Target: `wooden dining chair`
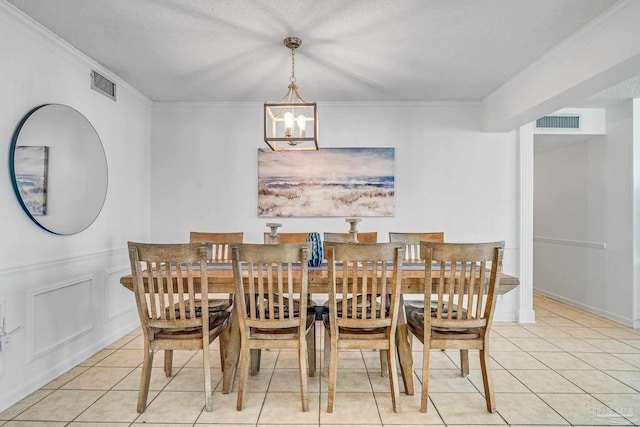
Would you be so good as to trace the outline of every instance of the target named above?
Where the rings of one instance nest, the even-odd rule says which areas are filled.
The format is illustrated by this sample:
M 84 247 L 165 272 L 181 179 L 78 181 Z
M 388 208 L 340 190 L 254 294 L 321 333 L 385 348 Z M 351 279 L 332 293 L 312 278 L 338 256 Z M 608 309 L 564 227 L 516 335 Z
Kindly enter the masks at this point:
M 209 262 L 231 263 L 231 246 L 243 243 L 243 232 L 204 232 L 190 231 L 190 243 L 203 243 L 207 244 L 209 251 Z M 233 308 L 233 294 L 211 294 L 209 300 L 209 312 L 222 311 L 226 311 L 231 312 Z M 221 361 L 221 369 L 224 369 L 225 344 L 223 340 L 219 340 L 220 355 Z M 198 299 L 195 303 L 198 304 Z
M 414 261 L 421 260 L 420 253 L 420 241 L 435 242 L 444 242 L 444 232 L 412 232 L 408 233 L 402 232 L 389 232 L 389 242 L 396 243 L 402 243 L 405 247 L 405 261 Z
M 403 248 L 391 243 L 367 244 L 339 243 L 326 243 L 329 280 L 329 310 L 323 321 L 328 336 L 325 340 L 325 350 L 329 348 L 329 379 L 327 412 L 333 412 L 335 399 L 337 376 L 338 351 L 344 349 L 367 349 L 384 350 L 389 373 L 389 378 L 393 410 L 400 412 L 398 377 L 396 367 L 396 331 L 399 308 L 401 277 L 400 273 L 403 257 Z
M 431 307 L 428 315 L 424 307 L 415 309 L 406 306 L 408 326 L 410 330 L 423 344 L 422 392 L 421 399 L 421 412 L 427 412 L 430 349 L 459 349 L 465 354 L 468 374 L 468 353 L 470 349 L 479 350 L 479 354 L 487 409 L 491 413 L 495 412 L 495 401 L 492 385 L 489 356 L 489 338 L 496 302 L 502 265 L 504 242 L 476 243 L 443 243 L 421 242 L 421 255 L 425 263 L 425 283 L 431 283 L 435 275 L 437 283 L 437 298 L 435 306 Z M 431 297 L 431 288 L 425 285 L 424 295 L 426 300 Z M 462 370 L 463 376 L 467 374 Z
M 166 376 L 172 376 L 173 350 L 202 350 L 204 373 L 205 407 L 207 411 L 212 411 L 212 393 L 209 346 L 219 335 L 221 340 L 228 342 L 229 336 L 229 312 L 224 311 L 209 312 L 207 264 L 208 256 L 207 246 L 202 244 L 151 244 L 128 242 L 128 247 L 134 286 L 134 291 L 144 339 L 144 352 L 142 372 L 138 395 L 137 410 L 140 414 L 146 409 L 154 352 L 158 350 L 164 350 L 164 368 Z M 194 280 L 199 275 L 201 292 L 200 305 L 196 304 Z M 177 282 L 173 284 L 173 277 L 177 277 Z
M 348 243 L 351 236 L 350 233 L 334 232 L 324 232 L 323 241 L 329 242 Z M 358 243 L 377 243 L 377 232 L 359 232 L 356 236 Z
M 307 310 L 308 278 L 308 264 L 311 248 L 311 242 L 294 244 L 243 244 L 233 248 L 233 268 L 237 311 L 239 319 L 241 339 L 241 346 L 237 403 L 237 411 L 242 409 L 249 369 L 249 352 L 254 349 L 297 349 L 298 357 L 302 408 L 305 412 L 309 410 L 309 402 L 307 384 L 307 375 L 315 376 L 315 312 Z M 294 282 L 300 286 L 294 288 Z

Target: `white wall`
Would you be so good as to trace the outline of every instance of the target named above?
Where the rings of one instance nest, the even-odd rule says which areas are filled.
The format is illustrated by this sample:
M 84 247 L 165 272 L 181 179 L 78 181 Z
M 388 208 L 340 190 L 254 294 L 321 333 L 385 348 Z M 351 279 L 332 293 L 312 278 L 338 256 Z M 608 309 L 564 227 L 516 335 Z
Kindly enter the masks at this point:
M 633 237 L 632 233 L 633 207 L 633 147 L 632 102 L 622 102 L 607 109 L 607 134 L 539 154 L 535 156 L 534 229 L 534 290 L 628 325 L 633 325 Z
M 4 147 L 0 152 L 0 161 L 6 171 L 0 175 L 0 298 L 4 303 L 6 330 L 25 327 L 14 336 L 0 356 L 0 368 L 4 367 L 4 375 L 0 377 L 0 411 L 77 364 L 139 324 L 130 292 L 123 289 L 118 282 L 120 276 L 129 270 L 126 240 L 148 240 L 150 233 L 149 197 L 151 113 L 150 101 L 130 87 L 5 3 L 0 1 L 0 80 L 4 83 L 0 96 L 0 138 Z M 45 232 L 32 222 L 22 210 L 14 194 L 8 170 L 9 146 L 16 126 L 25 113 L 34 107 L 46 103 L 66 104 L 81 112 L 94 126 L 104 145 L 109 171 L 108 191 L 102 213 L 88 229 L 76 235 L 60 236 Z M 114 79 L 118 85 L 118 101 L 114 102 L 90 89 L 90 72 L 92 68 Z
M 396 147 L 396 209 L 394 218 L 364 218 L 358 227 L 362 231 L 377 231 L 379 241 L 387 241 L 389 231 L 444 231 L 447 241 L 473 241 L 506 240 L 504 272 L 516 275 L 518 262 L 517 233 L 517 148 L 514 133 L 487 133 L 482 131 L 480 106 L 473 104 L 367 103 L 320 104 L 320 147 Z M 245 241 L 260 242 L 267 223 L 275 219 L 257 217 L 257 149 L 264 147 L 262 132 L 262 104 L 198 104 L 154 103 L 152 118 L 152 239 L 158 241 L 188 241 L 190 230 L 207 231 L 245 231 Z M 277 218 L 283 225 L 282 231 L 348 231 L 348 225 L 343 218 Z M 515 290 L 500 304 L 496 319 L 515 319 Z

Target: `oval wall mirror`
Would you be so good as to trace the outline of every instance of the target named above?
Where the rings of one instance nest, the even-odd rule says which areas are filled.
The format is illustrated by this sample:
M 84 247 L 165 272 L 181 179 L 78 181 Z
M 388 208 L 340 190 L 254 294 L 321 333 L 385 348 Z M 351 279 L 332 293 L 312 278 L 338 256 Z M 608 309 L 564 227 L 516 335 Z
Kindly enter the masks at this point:
M 91 124 L 82 114 L 69 106 L 58 104 L 46 104 L 37 107 L 28 112 L 18 125 L 12 139 L 9 158 L 11 178 L 16 196 L 28 216 L 40 227 L 54 234 L 66 235 L 78 233 L 91 225 L 100 213 L 106 196 L 108 180 L 108 173 L 106 157 L 100 138 Z

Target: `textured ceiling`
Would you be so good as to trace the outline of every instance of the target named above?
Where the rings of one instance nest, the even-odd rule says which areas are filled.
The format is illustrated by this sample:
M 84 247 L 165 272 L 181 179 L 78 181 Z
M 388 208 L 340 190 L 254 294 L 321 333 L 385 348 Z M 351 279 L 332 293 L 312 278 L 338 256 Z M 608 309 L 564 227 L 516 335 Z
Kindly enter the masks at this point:
M 290 74 L 290 52 L 281 44 L 284 37 L 294 35 L 304 40 L 296 55 L 296 75 L 302 97 L 310 101 L 398 101 L 481 100 L 548 50 L 582 27 L 613 4 L 612 0 L 215 0 L 7 0 L 13 5 L 156 101 L 254 101 L 279 100 L 286 91 Z

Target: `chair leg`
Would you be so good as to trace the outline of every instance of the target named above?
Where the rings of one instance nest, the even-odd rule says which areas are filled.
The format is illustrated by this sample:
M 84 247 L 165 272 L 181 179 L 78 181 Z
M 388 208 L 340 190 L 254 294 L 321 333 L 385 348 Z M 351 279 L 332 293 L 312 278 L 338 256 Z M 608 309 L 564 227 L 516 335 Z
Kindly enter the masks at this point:
M 330 342 L 330 347 L 329 374 L 328 397 L 327 412 L 331 414 L 334 410 L 334 404 L 336 387 L 337 375 L 337 358 L 338 360 L 337 338 L 332 336 Z M 325 342 L 325 347 L 327 344 Z
M 250 353 L 251 355 L 250 361 L 251 361 L 250 371 L 250 375 L 253 376 L 257 374 L 260 370 L 261 353 L 261 349 L 252 349 Z
M 140 381 L 138 398 L 137 407 L 137 412 L 142 413 L 145 411 L 147 402 L 150 380 L 151 372 L 153 361 L 154 351 L 149 349 L 147 345 L 145 345 L 143 363 L 142 372 Z
M 220 355 L 221 367 L 221 371 L 224 372 L 225 362 L 225 356 L 227 352 L 227 348 L 229 344 L 229 328 L 227 327 L 222 330 L 218 338 L 219 344 Z
M 395 369 L 397 361 L 397 353 L 394 349 L 393 344 L 395 344 L 395 337 L 393 337 L 391 342 L 390 349 L 385 351 L 387 358 L 387 363 L 389 367 L 389 378 L 393 410 L 397 413 L 401 410 L 400 406 L 398 378 L 397 369 Z
M 240 368 L 239 366 L 240 376 L 238 381 L 237 402 L 237 410 L 241 411 L 243 407 L 244 397 L 244 393 L 247 380 L 249 373 L 249 352 L 247 348 L 248 343 L 244 339 L 241 344 L 240 357 Z
M 205 409 L 207 412 L 211 412 L 213 408 L 212 395 L 211 372 L 210 354 L 209 350 L 208 341 L 208 337 L 203 338 L 205 341 L 203 347 L 203 360 L 204 378 L 205 400 Z
M 460 352 L 460 360 L 461 376 L 463 377 L 467 377 L 469 373 L 469 351 L 466 349 L 461 349 Z
M 494 413 L 496 409 L 495 401 L 495 397 L 493 392 L 492 383 L 491 373 L 489 365 L 490 363 L 489 353 L 486 349 L 479 351 L 480 357 L 480 362 L 481 368 L 486 401 L 487 409 L 490 413 Z
M 315 321 L 307 334 L 306 339 L 306 344 L 308 359 L 308 377 L 315 377 L 316 365 L 316 344 L 315 339 L 316 327 Z
M 387 363 L 389 359 L 388 354 L 387 356 L 388 351 L 386 350 L 379 350 L 379 354 L 381 371 L 381 376 L 384 377 L 387 375 L 389 370 L 392 369 Z
M 324 352 L 322 372 L 322 377 L 327 377 L 329 372 L 330 359 L 331 351 L 331 340 L 330 335 L 328 329 L 325 328 L 324 345 Z
M 429 341 L 430 337 L 425 337 L 424 341 L 423 354 L 422 380 L 421 403 L 421 412 L 426 413 L 428 405 L 428 393 L 429 371 L 429 362 L 430 354 Z
M 173 350 L 165 350 L 164 355 L 164 364 L 165 376 L 170 377 L 172 373 L 173 352 Z
M 305 337 L 301 337 L 301 342 L 299 342 L 298 349 L 299 374 L 300 384 L 301 398 L 302 408 L 303 412 L 308 412 L 309 410 L 308 383 L 307 378 L 307 358 L 308 356 L 307 345 Z

